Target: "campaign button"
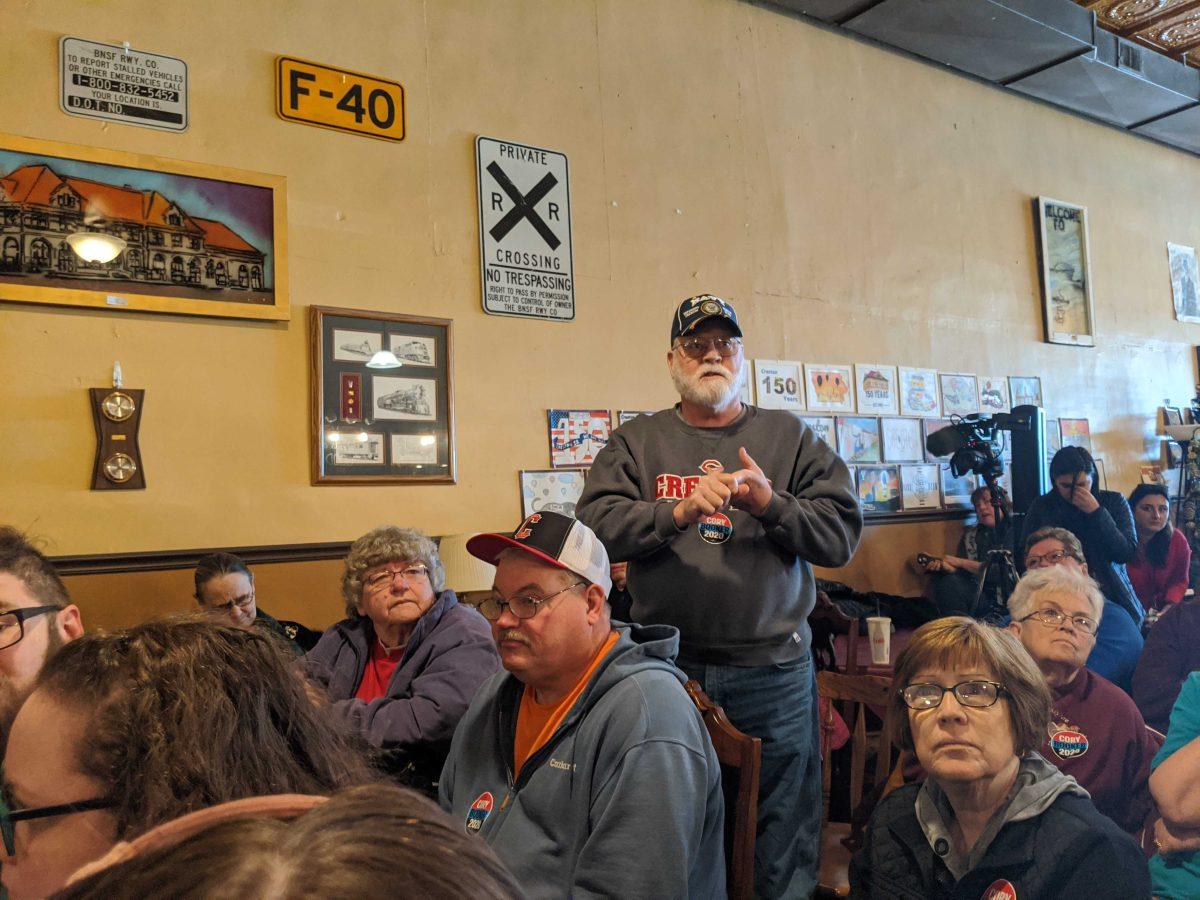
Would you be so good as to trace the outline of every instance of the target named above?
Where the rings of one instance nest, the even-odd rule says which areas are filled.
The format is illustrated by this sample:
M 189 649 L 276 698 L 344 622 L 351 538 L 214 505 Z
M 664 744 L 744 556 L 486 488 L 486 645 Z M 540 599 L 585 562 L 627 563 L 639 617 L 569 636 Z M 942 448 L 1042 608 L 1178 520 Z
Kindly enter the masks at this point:
M 1055 732 L 1051 735 L 1050 742 L 1051 750 L 1059 757 L 1063 759 L 1072 759 L 1082 756 L 1087 752 L 1089 745 L 1086 735 L 1078 731 L 1064 729 Z
M 468 832 L 479 832 L 485 821 L 492 811 L 494 804 L 494 796 L 489 792 L 485 791 L 473 802 L 468 812 L 465 827 Z
M 705 541 L 711 544 L 722 544 L 732 536 L 733 526 L 729 517 L 721 513 L 717 513 L 712 515 L 704 516 L 697 523 L 699 535 Z
M 1017 893 L 1014 886 L 1008 881 L 1004 879 L 998 879 L 986 888 L 980 900 L 1017 900 Z

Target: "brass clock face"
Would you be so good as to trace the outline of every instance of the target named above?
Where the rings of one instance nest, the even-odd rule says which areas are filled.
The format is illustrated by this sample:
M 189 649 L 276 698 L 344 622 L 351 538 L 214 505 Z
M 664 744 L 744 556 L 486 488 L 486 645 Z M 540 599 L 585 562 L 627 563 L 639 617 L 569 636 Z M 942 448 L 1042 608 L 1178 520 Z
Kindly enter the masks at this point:
M 124 483 L 128 481 L 136 474 L 138 467 L 133 458 L 126 454 L 118 452 L 107 458 L 103 464 L 103 471 L 106 478 L 115 483 Z
M 133 414 L 136 407 L 133 399 L 126 393 L 119 391 L 113 391 L 104 398 L 101 404 L 101 410 L 108 419 L 115 422 L 121 422 L 130 418 Z

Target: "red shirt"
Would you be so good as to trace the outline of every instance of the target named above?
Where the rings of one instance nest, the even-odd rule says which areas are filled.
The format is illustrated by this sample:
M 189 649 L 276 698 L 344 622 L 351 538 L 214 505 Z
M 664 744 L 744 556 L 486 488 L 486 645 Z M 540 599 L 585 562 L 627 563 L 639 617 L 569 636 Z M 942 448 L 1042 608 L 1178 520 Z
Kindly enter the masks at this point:
M 355 693 L 355 698 L 367 702 L 385 697 L 390 680 L 404 653 L 405 646 L 401 646 L 390 651 L 384 649 L 377 637 L 372 643 L 370 655 Z
M 1135 558 L 1127 563 L 1128 576 L 1137 596 L 1147 610 L 1181 602 L 1189 584 L 1189 569 L 1191 550 L 1187 540 L 1180 529 L 1174 529 L 1164 565 L 1156 566 L 1146 559 L 1140 546 Z

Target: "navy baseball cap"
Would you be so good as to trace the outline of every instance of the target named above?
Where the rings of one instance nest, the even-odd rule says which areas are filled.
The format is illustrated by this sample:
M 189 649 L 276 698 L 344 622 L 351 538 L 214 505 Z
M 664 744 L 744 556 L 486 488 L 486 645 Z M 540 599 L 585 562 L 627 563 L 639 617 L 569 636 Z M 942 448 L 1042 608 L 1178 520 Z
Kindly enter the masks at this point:
M 503 550 L 515 548 L 553 567 L 572 572 L 589 582 L 600 585 L 606 596 L 611 592 L 612 585 L 607 551 L 593 531 L 577 519 L 556 512 L 542 511 L 526 517 L 511 536 L 495 533 L 478 534 L 467 541 L 467 550 L 476 557 L 495 566 Z
M 735 336 L 742 337 L 742 332 L 734 309 L 731 304 L 721 298 L 711 294 L 702 294 L 683 300 L 673 316 L 670 341 L 672 345 L 677 338 L 690 332 L 703 321 L 714 318 L 724 319 L 732 326 Z

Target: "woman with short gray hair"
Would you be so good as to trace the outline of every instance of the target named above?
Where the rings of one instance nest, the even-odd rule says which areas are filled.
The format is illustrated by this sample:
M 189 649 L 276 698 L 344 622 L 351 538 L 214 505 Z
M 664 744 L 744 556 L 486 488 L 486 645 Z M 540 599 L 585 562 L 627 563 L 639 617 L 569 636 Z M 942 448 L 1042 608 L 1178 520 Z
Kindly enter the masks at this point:
M 476 610 L 459 603 L 453 591 L 445 589 L 443 567 L 432 539 L 416 529 L 382 525 L 355 540 L 345 561 L 342 588 L 348 618 L 332 626 L 305 660 L 309 674 L 329 703 L 330 712 L 374 746 L 389 752 L 382 762 L 414 787 L 429 790 L 436 779 L 456 725 L 481 684 L 501 668 L 488 623 Z

